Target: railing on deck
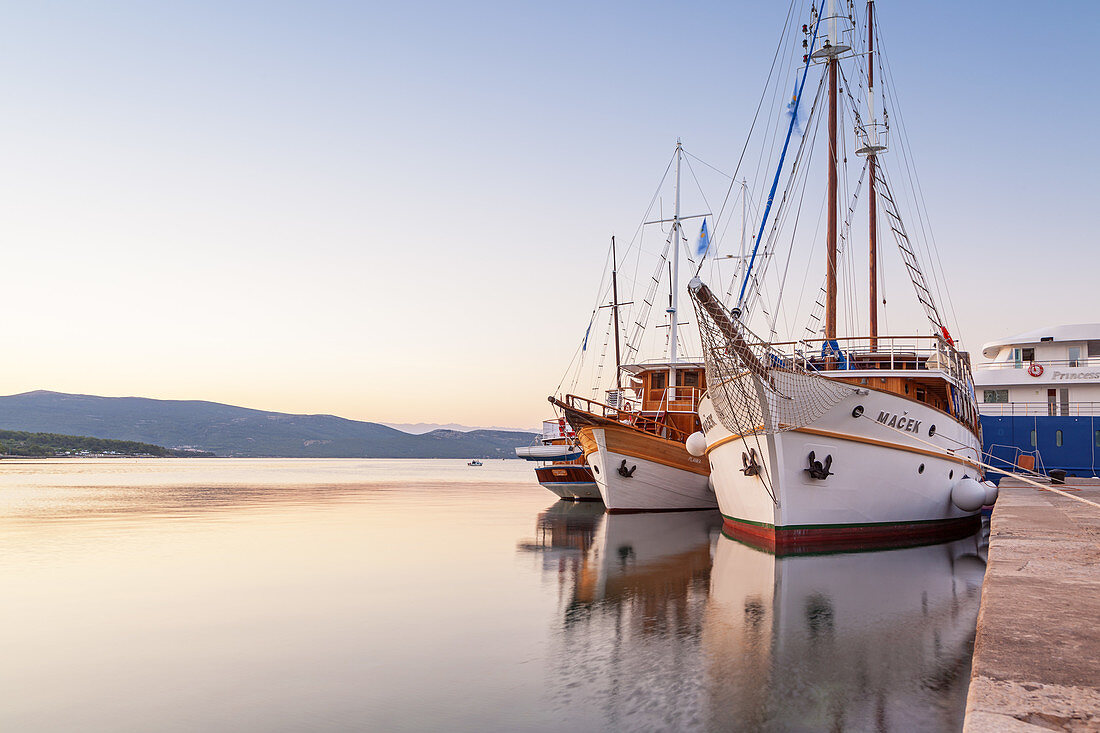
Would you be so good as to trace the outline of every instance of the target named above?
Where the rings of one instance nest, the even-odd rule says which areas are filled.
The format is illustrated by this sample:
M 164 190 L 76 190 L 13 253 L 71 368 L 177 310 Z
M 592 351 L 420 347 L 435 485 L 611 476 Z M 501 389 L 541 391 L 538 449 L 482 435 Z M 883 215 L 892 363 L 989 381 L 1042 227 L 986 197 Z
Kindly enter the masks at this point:
M 1100 368 L 1100 358 L 1094 357 L 1090 358 L 1081 358 L 1074 360 L 1062 359 L 1064 360 L 1039 359 L 1028 361 L 989 362 L 975 366 L 975 370 L 994 370 L 1015 369 L 1026 370 L 1033 364 L 1039 365 L 1045 368 L 1086 368 L 1091 367 Z
M 1058 402 L 1037 402 L 979 403 L 979 411 L 981 415 L 998 416 L 1064 416 L 1068 417 L 1085 416 L 1091 417 L 1100 416 L 1100 402 L 1080 401 L 1066 403 Z
M 684 413 L 693 413 L 697 410 L 700 397 L 700 391 L 698 387 L 677 386 L 664 388 L 661 396 L 659 412 Z M 656 390 L 650 390 L 651 394 Z
M 570 394 L 565 396 L 564 401 L 571 408 L 607 418 L 628 426 L 634 427 L 657 436 L 672 440 L 683 442 L 688 437 L 688 433 L 637 411 L 633 400 L 626 402 L 622 408 L 616 408 L 585 397 Z M 674 389 L 696 389 L 680 387 Z M 694 409 L 686 411 L 694 412 Z
M 946 372 L 961 384 L 969 384 L 969 357 L 939 336 L 882 336 L 877 338 L 861 337 L 830 339 L 805 339 L 800 341 L 775 343 L 770 345 L 784 356 L 778 361 L 790 360 L 790 364 L 814 371 L 887 370 L 929 370 Z M 782 362 L 773 366 L 785 366 Z
M 973 387 L 969 355 L 960 351 L 943 337 L 930 335 L 926 336 L 889 336 L 828 339 L 819 338 L 771 344 L 771 366 L 778 368 L 800 368 L 810 371 L 832 372 L 899 371 L 934 371 L 947 376 L 952 385 L 950 414 L 965 424 L 976 427 L 978 411 L 972 392 Z

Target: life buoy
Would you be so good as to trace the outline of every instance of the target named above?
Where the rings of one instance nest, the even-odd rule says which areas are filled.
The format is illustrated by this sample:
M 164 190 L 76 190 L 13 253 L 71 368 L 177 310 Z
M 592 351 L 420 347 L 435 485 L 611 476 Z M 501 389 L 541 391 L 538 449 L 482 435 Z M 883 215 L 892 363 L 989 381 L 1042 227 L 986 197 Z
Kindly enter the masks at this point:
M 1044 371 L 1044 367 L 1040 364 L 1033 362 L 1028 368 L 1028 373 L 1033 377 L 1040 377 Z

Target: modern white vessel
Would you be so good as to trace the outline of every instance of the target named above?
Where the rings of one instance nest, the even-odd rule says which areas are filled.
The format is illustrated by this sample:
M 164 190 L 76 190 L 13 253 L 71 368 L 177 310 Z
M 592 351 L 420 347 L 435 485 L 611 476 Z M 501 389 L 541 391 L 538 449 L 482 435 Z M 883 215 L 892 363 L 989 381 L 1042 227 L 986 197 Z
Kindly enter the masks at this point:
M 988 361 L 975 366 L 974 380 L 982 426 L 986 462 L 998 467 L 1032 470 L 1045 474 L 1052 470 L 1061 470 L 1072 476 L 1097 476 L 1100 469 L 1100 322 L 1052 326 L 985 343 L 981 353 Z
M 875 544 L 973 533 L 992 490 L 981 484 L 981 444 L 968 355 L 956 347 L 935 300 L 936 285 L 925 279 L 919 243 L 908 234 L 881 158 L 886 152 L 886 125 L 875 114 L 881 100 L 873 84 L 875 30 L 873 1 L 867 3 L 866 16 L 855 20 L 851 4 L 842 12 L 832 7 L 820 18 L 815 11 L 806 27 L 800 76 L 787 129 L 788 144 L 795 130 L 803 88 L 811 67 L 821 67 L 820 84 L 790 171 L 784 171 L 785 142 L 750 257 L 745 258 L 732 308 L 697 277 L 689 287 L 698 311 L 709 387 L 700 407 L 702 433 L 689 438 L 688 450 L 711 461 L 712 478 L 728 532 L 784 548 L 809 548 L 856 541 Z M 824 284 L 802 338 L 776 338 L 787 280 L 786 271 L 775 272 L 778 300 L 761 305 L 766 273 L 754 268 L 807 256 L 796 252 L 796 231 L 780 234 L 799 214 L 785 206 L 804 194 L 785 190 L 773 220 L 768 219 L 783 173 L 790 187 L 808 178 L 799 168 L 815 135 L 828 139 Z M 879 334 L 878 216 L 893 236 L 927 322 L 927 336 Z M 865 179 L 868 193 L 868 269 L 865 276 L 851 274 L 852 216 Z M 839 105 L 856 123 L 856 155 L 843 160 L 865 161 L 858 179 L 840 164 Z M 866 70 L 866 101 L 840 92 L 838 81 L 842 59 L 858 73 L 860 63 Z M 838 288 L 848 293 L 847 338 L 839 335 Z M 868 291 L 867 330 L 862 330 L 856 290 Z M 854 51 L 853 21 L 866 26 L 866 47 Z M 841 211 L 838 178 L 846 182 L 851 202 Z M 820 101 L 828 112 L 828 134 L 820 128 Z M 848 282 L 838 283 L 842 269 Z

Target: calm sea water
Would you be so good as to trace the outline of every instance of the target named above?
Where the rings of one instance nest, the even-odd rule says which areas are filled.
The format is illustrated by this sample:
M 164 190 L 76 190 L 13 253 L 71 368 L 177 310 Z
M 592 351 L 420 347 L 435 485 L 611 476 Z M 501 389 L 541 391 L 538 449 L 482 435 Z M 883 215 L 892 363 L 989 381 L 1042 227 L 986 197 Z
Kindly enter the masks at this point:
M 459 461 L 182 459 L 23 462 L 4 461 L 0 469 L 0 731 L 396 731 L 637 730 L 948 731 L 961 729 L 985 552 L 978 538 L 914 549 L 779 559 L 721 535 L 718 513 L 603 515 L 601 505 L 556 503 L 519 461 L 488 461 L 479 469 Z

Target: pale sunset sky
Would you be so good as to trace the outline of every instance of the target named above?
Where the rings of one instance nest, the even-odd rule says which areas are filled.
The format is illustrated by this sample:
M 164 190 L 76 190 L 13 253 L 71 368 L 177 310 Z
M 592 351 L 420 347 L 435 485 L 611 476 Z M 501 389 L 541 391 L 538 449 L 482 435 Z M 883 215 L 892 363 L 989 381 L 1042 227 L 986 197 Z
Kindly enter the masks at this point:
M 444 3 L 304 2 L 45 2 L 4 3 L 0 21 L 0 216 L 6 349 L 0 395 L 40 389 L 101 395 L 210 400 L 263 409 L 386 422 L 448 422 L 528 428 L 537 425 L 588 324 L 612 233 L 630 239 L 680 136 L 690 151 L 723 170 L 733 170 L 774 52 L 788 4 L 775 2 Z M 1095 217 L 1099 208 L 1095 50 L 1100 4 L 1092 2 L 879 2 L 876 7 L 964 344 L 974 351 L 985 341 L 1051 324 L 1100 321 Z

